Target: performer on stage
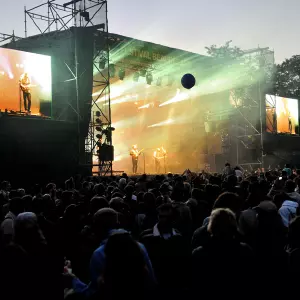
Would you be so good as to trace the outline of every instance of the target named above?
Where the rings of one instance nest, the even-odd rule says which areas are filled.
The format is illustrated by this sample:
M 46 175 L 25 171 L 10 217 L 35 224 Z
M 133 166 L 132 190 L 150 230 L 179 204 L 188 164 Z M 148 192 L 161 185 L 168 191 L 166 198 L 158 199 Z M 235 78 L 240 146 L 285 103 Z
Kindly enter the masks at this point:
M 290 112 L 288 112 L 288 122 L 289 132 L 291 135 L 293 131 L 292 120 Z
M 166 149 L 165 151 L 164 147 L 159 147 L 161 148 L 157 148 L 154 152 L 155 165 L 156 173 L 160 173 L 161 165 L 162 158 L 163 159 L 165 159 L 166 155 Z
M 136 174 L 137 173 L 138 163 L 139 155 L 140 155 L 142 151 L 143 150 L 139 151 L 137 145 L 133 145 L 131 151 L 130 150 L 130 155 L 132 158 L 132 164 L 133 170 L 133 174 Z
M 21 90 L 22 90 L 24 103 L 24 109 L 29 113 L 30 113 L 31 105 L 31 90 L 30 92 L 31 81 L 29 77 L 28 73 L 25 73 L 21 75 L 19 82 Z

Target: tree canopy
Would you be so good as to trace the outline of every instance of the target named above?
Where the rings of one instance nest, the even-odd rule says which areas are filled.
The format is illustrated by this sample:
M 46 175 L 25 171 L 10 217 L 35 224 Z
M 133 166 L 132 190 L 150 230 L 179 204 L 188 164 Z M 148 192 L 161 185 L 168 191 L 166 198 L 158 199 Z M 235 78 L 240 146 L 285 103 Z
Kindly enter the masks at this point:
M 289 97 L 293 98 L 300 99 L 300 55 L 295 55 L 279 64 L 270 67 L 268 71 L 268 80 L 271 84 L 270 89 L 270 93 L 284 97 Z M 231 59 L 244 60 L 244 56 L 245 52 L 240 48 L 232 45 L 232 41 L 227 41 L 224 45 L 217 47 L 215 44 L 209 47 L 205 47 L 208 55 L 214 58 L 227 59 Z M 247 63 L 251 63 L 249 59 L 247 59 Z
M 281 63 L 276 66 L 276 70 L 274 78 L 274 93 L 281 96 L 295 98 L 300 99 L 300 55 L 295 55 Z

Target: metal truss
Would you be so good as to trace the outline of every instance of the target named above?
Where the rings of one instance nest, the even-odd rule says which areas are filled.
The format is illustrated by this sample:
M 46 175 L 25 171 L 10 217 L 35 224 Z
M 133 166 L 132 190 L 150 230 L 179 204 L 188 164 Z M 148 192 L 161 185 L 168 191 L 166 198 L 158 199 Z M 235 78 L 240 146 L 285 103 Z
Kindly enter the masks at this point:
M 253 166 L 264 167 L 264 155 L 263 134 L 266 128 L 265 113 L 266 110 L 265 95 L 268 86 L 271 82 L 273 74 L 274 58 L 274 52 L 269 50 L 269 48 L 256 48 L 258 49 L 249 50 L 244 52 L 245 60 L 249 67 L 249 74 L 245 75 L 249 77 L 249 84 L 239 89 L 233 89 L 232 94 L 232 98 L 234 101 L 238 115 L 236 118 L 236 123 L 234 133 L 234 138 L 236 141 L 236 159 L 237 165 L 244 166 L 250 166 L 251 170 Z M 249 158 L 246 160 L 240 161 L 240 154 L 245 149 L 250 150 L 254 150 L 256 157 Z M 252 77 L 256 78 L 252 84 L 251 80 Z
M 15 36 L 14 32 L 13 31 L 12 35 L 1 33 L 0 34 L 0 48 L 1 46 L 1 45 L 9 43 L 13 44 L 17 41 L 23 38 Z
M 55 0 L 48 0 L 48 1 L 32 8 L 24 10 L 25 18 L 25 37 L 28 37 L 29 33 L 28 20 L 33 22 L 35 30 L 38 34 L 36 38 L 43 37 L 43 40 L 48 39 L 51 48 L 51 40 L 62 32 L 69 32 L 72 34 L 71 27 L 94 27 L 95 31 L 94 38 L 94 55 L 93 60 L 94 70 L 99 71 L 99 57 L 104 56 L 109 61 L 108 31 L 107 0 L 74 0 L 61 4 L 56 3 Z M 96 137 L 96 128 L 101 129 L 102 136 L 101 143 L 113 146 L 112 145 L 110 95 L 110 75 L 109 71 L 105 74 L 101 71 L 101 81 L 94 80 L 93 87 L 100 89 L 99 97 L 93 99 L 91 113 L 91 119 L 87 136 L 85 142 L 85 154 L 86 160 L 84 165 L 97 166 L 99 175 L 105 175 L 112 171 L 112 161 L 101 162 L 99 157 L 97 165 L 93 163 L 93 157 L 100 141 Z M 80 131 L 79 121 L 82 119 L 78 110 L 78 81 L 82 74 L 78 74 L 78 64 L 75 45 L 75 69 L 70 68 L 70 66 L 66 65 L 70 72 L 71 80 L 75 80 L 77 93 L 77 107 L 71 107 L 76 111 L 78 118 L 78 131 Z M 105 97 L 104 105 L 105 110 L 97 104 L 96 100 Z M 100 115 L 101 123 L 96 123 L 96 119 L 94 115 L 94 111 L 99 111 Z
M 97 31 L 94 35 L 94 48 L 93 67 L 94 71 L 93 84 L 93 90 L 94 92 L 92 100 L 92 116 L 89 128 L 89 132 L 86 141 L 86 146 L 91 150 L 93 157 L 97 156 L 97 162 L 93 162 L 93 166 L 98 168 L 97 174 L 100 176 L 113 175 L 113 164 L 112 159 L 103 159 L 99 152 L 107 151 L 107 146 L 113 147 L 112 138 L 112 134 L 113 130 L 111 120 L 111 110 L 110 87 L 110 75 L 111 71 L 110 66 L 110 51 L 108 27 L 107 14 L 107 5 L 105 6 L 106 12 L 106 18 L 105 31 Z
M 277 133 L 277 124 L 276 105 L 276 96 L 272 95 L 268 95 L 270 96 L 266 98 L 266 128 L 267 132 L 273 133 Z
M 30 18 L 39 34 L 43 34 L 54 31 L 57 32 L 67 30 L 71 27 L 87 27 L 99 25 L 103 21 L 106 23 L 104 19 L 99 21 L 99 15 L 107 5 L 107 1 L 101 0 L 74 0 L 67 2 L 62 5 L 55 2 L 55 0 L 48 0 L 48 1 L 32 8 L 27 11 L 26 6 L 24 10 L 25 18 L 25 37 L 28 37 L 28 28 L 27 23 Z
M 245 167 L 252 169 L 255 167 L 263 167 L 264 159 L 263 134 L 266 128 L 266 107 L 275 108 L 275 103 L 265 103 L 265 96 L 268 86 L 272 80 L 274 61 L 274 52 L 266 48 L 259 48 L 251 50 L 245 51 L 241 61 L 247 66 L 248 73 L 244 74 L 246 84 L 240 87 L 232 88 L 230 96 L 234 108 L 216 112 L 210 112 L 205 114 L 205 119 L 208 121 L 218 122 L 227 121 L 225 125 L 219 127 L 217 131 L 220 135 L 224 155 L 229 157 L 229 154 L 236 153 L 236 164 Z M 241 159 L 243 151 L 252 150 L 256 157 L 248 157 L 246 161 Z M 277 124 L 270 120 L 270 124 Z M 277 129 L 271 128 L 272 132 Z M 233 151 L 233 147 L 237 148 Z

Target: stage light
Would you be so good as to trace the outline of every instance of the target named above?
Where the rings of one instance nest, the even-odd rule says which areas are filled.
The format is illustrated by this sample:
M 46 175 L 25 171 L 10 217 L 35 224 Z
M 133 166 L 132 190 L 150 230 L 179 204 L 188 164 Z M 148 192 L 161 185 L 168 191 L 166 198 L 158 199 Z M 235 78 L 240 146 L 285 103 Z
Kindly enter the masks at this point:
M 121 67 L 118 73 L 119 78 L 120 80 L 124 80 L 125 76 L 125 70 L 122 68 Z
M 94 129 L 97 129 L 95 130 L 101 132 L 102 130 L 102 128 L 98 126 Z
M 116 128 L 112 127 L 107 128 L 111 131 L 115 131 L 115 129 Z
M 24 68 L 24 65 L 22 64 L 20 64 L 20 68 Z
M 98 118 L 96 118 L 95 122 L 99 124 L 101 124 L 102 123 L 100 119 Z
M 97 111 L 96 113 L 96 117 L 100 117 L 101 115 L 100 111 Z
M 19 68 L 21 66 L 18 64 L 16 64 L 16 67 Z
M 102 135 L 101 134 L 97 134 L 96 137 L 98 139 L 102 139 Z
M 3 71 L 1 71 L 0 74 L 3 75 L 6 73 Z
M 166 85 L 171 86 L 172 86 L 174 82 L 174 78 L 172 76 L 168 76 L 168 84 Z
M 156 83 L 157 86 L 161 86 L 162 82 L 162 78 L 160 77 L 158 77 Z
M 83 12 L 80 12 L 80 16 L 84 18 L 86 22 L 89 22 L 90 21 L 89 12 L 85 11 L 81 11 Z
M 140 70 L 140 76 L 145 77 L 147 72 L 145 71 L 147 70 Z
M 146 76 L 146 81 L 148 85 L 152 85 L 151 84 L 153 80 L 153 77 L 151 73 L 149 71 Z
M 99 62 L 99 69 L 102 70 L 105 68 L 106 64 L 106 59 L 105 58 L 101 58 Z
M 110 78 L 111 77 L 115 77 L 116 69 L 115 70 L 115 65 L 114 64 L 110 64 L 109 67 Z
M 133 80 L 136 82 L 138 82 L 140 74 L 138 73 L 140 72 L 135 72 L 133 76 Z

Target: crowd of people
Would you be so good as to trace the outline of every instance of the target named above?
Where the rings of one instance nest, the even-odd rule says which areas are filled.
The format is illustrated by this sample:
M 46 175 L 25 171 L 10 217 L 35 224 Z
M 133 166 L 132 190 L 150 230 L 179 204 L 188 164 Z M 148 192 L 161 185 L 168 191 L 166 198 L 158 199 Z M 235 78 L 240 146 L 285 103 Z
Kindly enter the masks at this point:
M 5 180 L 0 185 L 1 217 L 0 271 L 1 277 L 1 287 L 0 294 L 3 299 L 100 299 L 106 300 L 111 299 L 196 298 L 207 297 L 211 298 L 228 297 L 232 298 L 249 297 L 288 297 L 297 293 L 297 281 L 300 274 L 300 193 L 300 172 L 287 166 L 281 170 L 246 174 L 239 168 L 233 168 L 227 163 L 222 174 L 194 174 L 187 172 L 182 176 L 173 174 L 152 176 L 145 175 L 130 177 L 125 174 L 118 177 L 92 177 L 84 178 L 79 175 L 69 179 L 61 187 L 52 182 L 44 186 L 36 185 L 32 188 L 15 187 Z

